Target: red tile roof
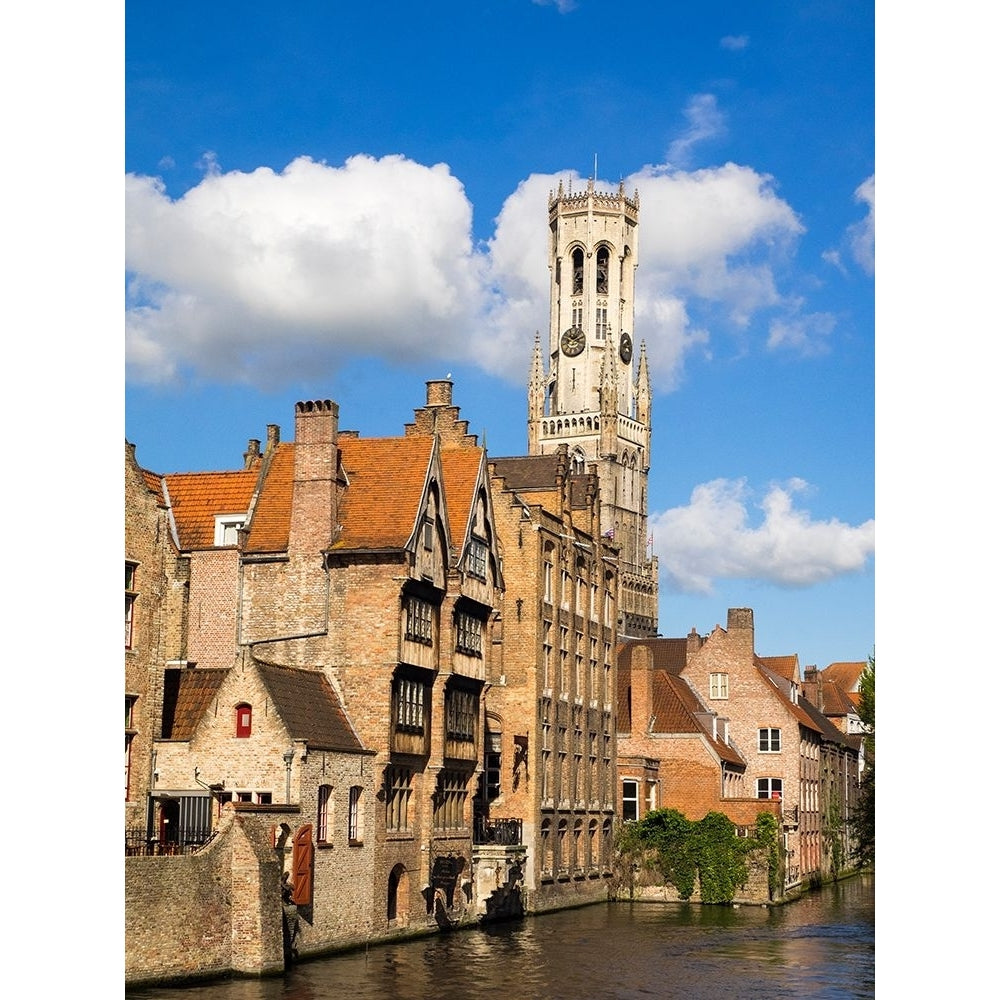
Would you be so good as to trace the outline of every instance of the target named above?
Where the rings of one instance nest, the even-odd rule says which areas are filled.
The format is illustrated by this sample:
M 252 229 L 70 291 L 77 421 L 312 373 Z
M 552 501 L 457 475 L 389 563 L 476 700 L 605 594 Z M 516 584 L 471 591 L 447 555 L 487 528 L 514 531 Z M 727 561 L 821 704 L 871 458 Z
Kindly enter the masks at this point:
M 167 669 L 164 673 L 164 693 L 162 738 L 170 740 L 190 740 L 205 712 L 217 694 L 228 673 L 228 669 L 206 668 L 187 668 L 183 669 Z
M 339 514 L 343 529 L 332 549 L 402 549 L 415 531 L 420 500 L 426 485 L 434 441 L 431 437 L 414 436 L 406 438 L 347 439 L 342 441 L 342 464 L 349 482 Z
M 834 681 L 846 692 L 850 693 L 856 690 L 860 676 L 867 665 L 867 661 L 842 661 L 829 664 L 822 672 L 825 677 Z
M 214 547 L 216 514 L 247 512 L 257 480 L 257 473 L 253 471 L 233 472 L 217 472 L 169 474 L 164 477 L 182 550 L 208 549 Z
M 766 667 L 785 679 L 791 681 L 796 681 L 800 679 L 798 659 L 797 653 L 783 656 L 757 657 Z
M 441 450 L 442 474 L 444 479 L 449 525 L 452 534 L 451 543 L 457 550 L 464 543 L 475 492 L 483 462 L 483 452 L 480 448 L 460 447 L 451 447 Z
M 290 443 L 278 443 L 269 459 L 269 466 L 252 517 L 246 549 L 247 553 L 284 552 L 288 546 L 291 518 L 294 469 L 294 445 Z

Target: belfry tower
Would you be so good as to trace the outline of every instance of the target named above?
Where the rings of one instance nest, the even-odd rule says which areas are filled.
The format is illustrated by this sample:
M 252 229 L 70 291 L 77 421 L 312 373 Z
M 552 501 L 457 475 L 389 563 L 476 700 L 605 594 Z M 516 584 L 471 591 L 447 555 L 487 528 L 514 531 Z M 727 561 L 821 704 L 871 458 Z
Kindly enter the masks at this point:
M 619 549 L 619 635 L 632 637 L 656 637 L 658 606 L 657 559 L 650 554 L 648 534 L 648 479 L 651 433 L 651 390 L 644 342 L 635 361 L 633 339 L 635 272 L 638 262 L 639 195 L 627 199 L 622 183 L 616 194 L 597 192 L 591 179 L 584 193 L 565 192 L 562 183 L 549 200 L 550 321 L 546 345 L 536 336 L 528 389 L 528 450 L 530 455 L 547 454 L 566 442 L 573 472 L 583 473 L 589 463 L 597 463 L 601 494 L 601 532 Z

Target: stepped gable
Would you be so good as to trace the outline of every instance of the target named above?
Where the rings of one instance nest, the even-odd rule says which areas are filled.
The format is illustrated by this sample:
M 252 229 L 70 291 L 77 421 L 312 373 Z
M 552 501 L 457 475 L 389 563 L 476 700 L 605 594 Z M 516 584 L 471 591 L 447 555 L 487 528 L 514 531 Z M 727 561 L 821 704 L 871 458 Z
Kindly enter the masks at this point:
M 168 474 L 164 477 L 181 549 L 187 551 L 213 548 L 215 539 L 215 517 L 220 514 L 248 512 L 258 478 L 257 471 L 235 471 Z
M 182 669 L 169 669 L 164 672 L 164 693 L 162 738 L 169 740 L 190 740 L 203 716 L 218 692 L 230 670 L 221 668 L 186 668 Z
M 369 439 L 342 436 L 340 440 L 342 451 L 341 462 L 348 484 L 340 510 L 342 529 L 339 539 L 331 546 L 331 551 L 358 549 L 375 550 L 396 550 L 404 548 L 412 537 L 426 483 L 435 441 L 430 437 L 373 438 Z
M 288 549 L 292 505 L 295 447 L 293 443 L 278 443 L 269 458 L 269 465 L 253 512 L 245 552 L 252 553 L 284 552 Z
M 324 674 L 318 671 L 258 663 L 257 668 L 278 713 L 285 724 L 292 739 L 306 741 L 310 749 L 353 752 L 360 752 L 364 749 L 348 719 L 340 701 Z

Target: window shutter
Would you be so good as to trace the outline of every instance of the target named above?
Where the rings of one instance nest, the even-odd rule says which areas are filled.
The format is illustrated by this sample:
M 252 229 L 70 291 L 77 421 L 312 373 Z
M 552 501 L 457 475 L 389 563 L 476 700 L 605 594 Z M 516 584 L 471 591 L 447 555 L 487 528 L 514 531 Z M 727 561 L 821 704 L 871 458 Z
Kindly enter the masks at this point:
M 293 842 L 292 865 L 292 902 L 297 905 L 307 906 L 312 904 L 313 861 L 312 825 L 308 824 L 298 829 Z

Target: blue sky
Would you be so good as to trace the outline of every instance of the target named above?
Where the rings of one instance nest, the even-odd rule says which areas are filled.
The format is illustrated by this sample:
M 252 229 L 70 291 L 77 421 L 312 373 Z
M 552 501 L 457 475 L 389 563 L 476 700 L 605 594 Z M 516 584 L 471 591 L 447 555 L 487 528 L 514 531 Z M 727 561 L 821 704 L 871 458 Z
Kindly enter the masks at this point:
M 874 7 L 860 2 L 668 4 L 639 0 L 621 9 L 594 1 L 434 0 L 423 4 L 296 4 L 286 12 L 265 4 L 129 4 L 125 16 L 125 431 L 143 465 L 159 472 L 238 467 L 247 441 L 277 422 L 290 440 L 296 399 L 332 398 L 341 405 L 341 425 L 368 435 L 398 434 L 424 399 L 424 382 L 452 373 L 455 402 L 495 456 L 526 451 L 526 381 L 534 335 L 547 324 L 546 196 L 560 182 L 583 186 L 595 170 L 599 187 L 639 189 L 641 208 L 635 339 L 646 343 L 654 387 L 650 520 L 661 568 L 660 631 L 671 636 L 710 631 L 732 605 L 754 607 L 759 654 L 799 654 L 801 665 L 864 659 L 874 649 L 874 172 Z

